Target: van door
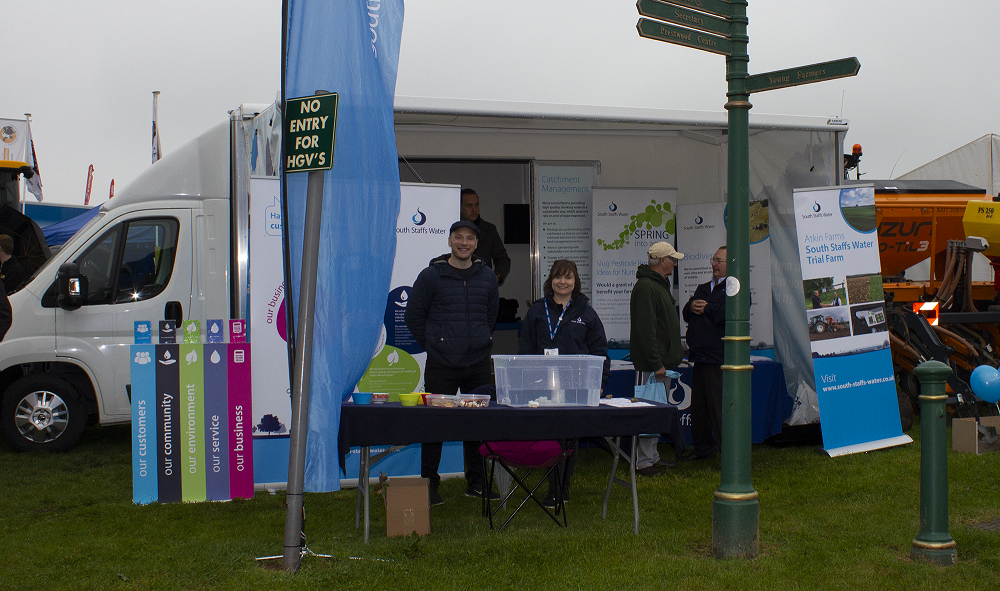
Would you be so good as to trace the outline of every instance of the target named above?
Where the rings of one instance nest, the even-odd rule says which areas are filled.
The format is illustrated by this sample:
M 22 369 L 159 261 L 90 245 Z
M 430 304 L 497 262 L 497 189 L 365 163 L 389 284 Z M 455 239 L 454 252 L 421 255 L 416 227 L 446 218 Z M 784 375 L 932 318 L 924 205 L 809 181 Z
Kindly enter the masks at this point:
M 87 365 L 98 379 L 96 386 L 102 422 L 128 421 L 130 417 L 130 402 L 126 387 L 130 382 L 129 345 L 134 343 L 134 323 L 138 320 L 151 320 L 154 332 L 168 310 L 180 314 L 180 321 L 188 314 L 191 301 L 192 266 L 191 227 L 192 212 L 189 208 L 137 212 L 136 216 L 118 221 L 85 245 L 70 260 L 79 265 L 81 275 L 87 277 L 87 289 L 83 305 L 77 310 L 56 309 L 56 355 L 78 359 Z

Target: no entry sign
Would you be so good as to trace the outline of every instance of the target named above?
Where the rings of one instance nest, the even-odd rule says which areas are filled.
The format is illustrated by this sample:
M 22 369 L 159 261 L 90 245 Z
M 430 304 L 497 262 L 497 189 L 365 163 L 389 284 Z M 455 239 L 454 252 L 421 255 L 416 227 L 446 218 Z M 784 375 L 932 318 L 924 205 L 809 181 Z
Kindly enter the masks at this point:
M 286 156 L 285 169 L 286 173 L 331 169 L 333 164 L 338 97 L 336 93 L 290 99 L 286 101 L 284 117 L 285 127 L 285 150 Z

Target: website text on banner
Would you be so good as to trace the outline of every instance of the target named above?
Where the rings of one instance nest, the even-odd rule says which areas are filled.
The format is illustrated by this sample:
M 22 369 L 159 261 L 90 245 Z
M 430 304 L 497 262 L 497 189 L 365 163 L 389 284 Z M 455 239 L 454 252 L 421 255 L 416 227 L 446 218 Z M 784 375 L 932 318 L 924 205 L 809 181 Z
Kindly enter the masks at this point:
M 846 188 L 794 190 L 794 207 L 802 277 L 803 329 L 809 333 L 824 446 L 829 455 L 841 455 L 907 443 L 912 439 L 902 434 L 889 342 L 876 229 L 874 190 L 871 186 Z

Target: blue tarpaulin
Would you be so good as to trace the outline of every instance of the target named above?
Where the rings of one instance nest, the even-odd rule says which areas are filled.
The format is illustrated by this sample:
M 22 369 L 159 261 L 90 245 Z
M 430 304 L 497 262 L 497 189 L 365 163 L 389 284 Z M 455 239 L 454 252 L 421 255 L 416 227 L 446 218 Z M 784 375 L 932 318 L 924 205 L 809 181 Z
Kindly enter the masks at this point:
M 58 223 L 49 225 L 42 229 L 44 235 L 47 243 L 50 247 L 64 244 L 81 228 L 85 225 L 99 213 L 100 206 L 96 206 L 74 217 Z
M 322 222 L 309 399 L 304 488 L 308 493 L 340 490 L 337 438 L 342 400 L 349 396 L 370 362 L 381 328 L 395 251 L 395 229 L 400 200 L 398 164 L 393 124 L 393 103 L 403 18 L 403 0 L 288 0 L 285 99 L 311 96 L 321 89 L 339 94 L 333 169 L 325 173 Z M 287 175 L 286 186 L 291 273 L 291 301 L 298 304 L 308 172 Z

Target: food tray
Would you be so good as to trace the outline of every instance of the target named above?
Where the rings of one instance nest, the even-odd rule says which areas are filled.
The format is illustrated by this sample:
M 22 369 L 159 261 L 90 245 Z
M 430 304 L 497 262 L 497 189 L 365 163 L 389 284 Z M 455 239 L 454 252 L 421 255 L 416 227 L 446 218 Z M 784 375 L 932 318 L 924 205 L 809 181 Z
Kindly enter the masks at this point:
M 458 394 L 457 397 L 459 407 L 472 408 L 485 408 L 489 406 L 490 400 L 490 396 L 485 394 Z
M 424 397 L 426 406 L 431 407 L 458 407 L 459 403 L 456 396 L 452 395 L 436 394 L 425 394 Z

